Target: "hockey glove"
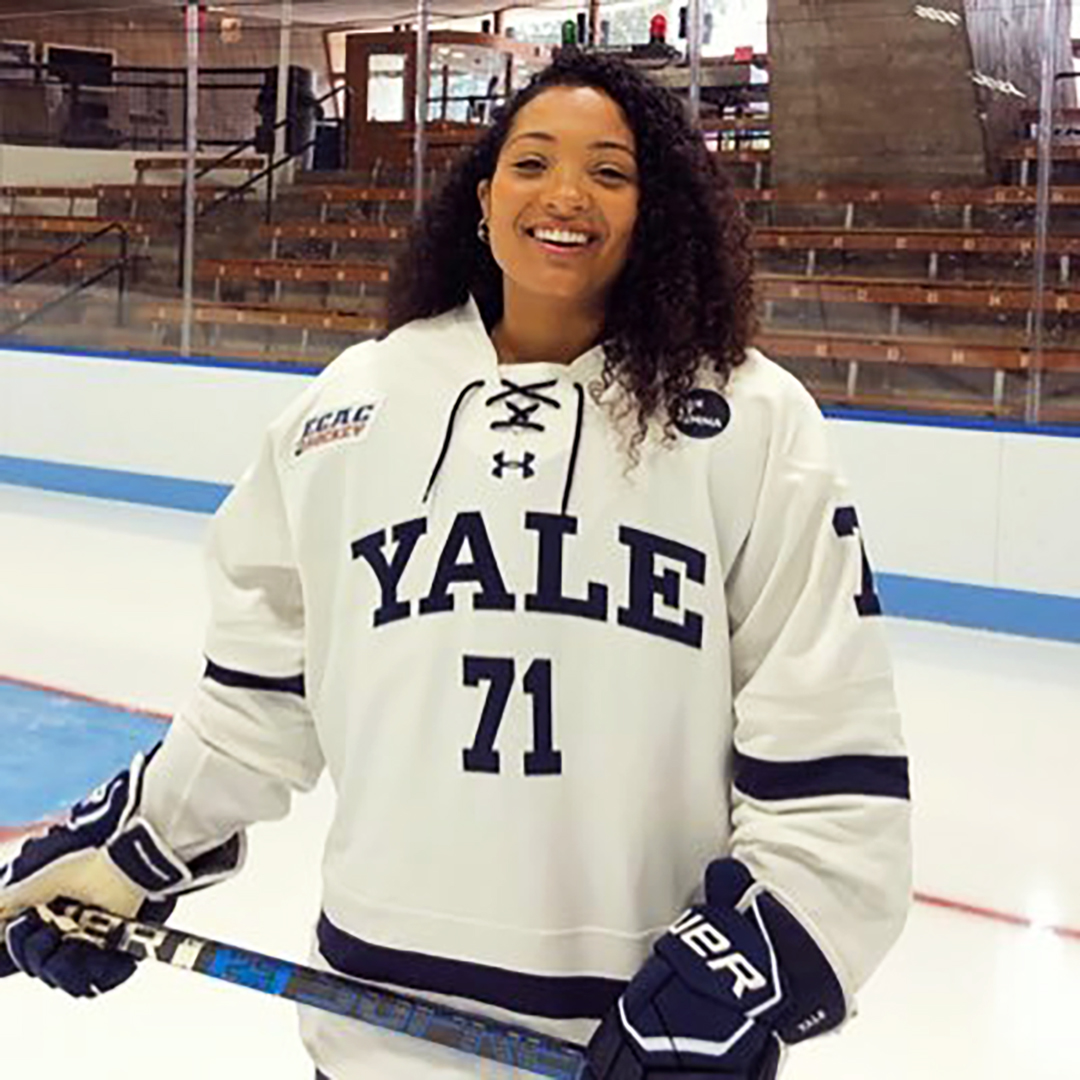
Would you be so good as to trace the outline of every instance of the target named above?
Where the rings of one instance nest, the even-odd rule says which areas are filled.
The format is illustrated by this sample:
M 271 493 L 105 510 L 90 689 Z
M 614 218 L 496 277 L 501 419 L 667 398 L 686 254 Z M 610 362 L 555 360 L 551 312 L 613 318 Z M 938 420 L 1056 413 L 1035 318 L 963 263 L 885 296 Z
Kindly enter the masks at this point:
M 129 956 L 99 950 L 85 941 L 65 940 L 56 927 L 43 921 L 33 908 L 59 898 L 75 900 L 122 915 L 160 922 L 172 912 L 176 896 L 223 880 L 239 870 L 246 847 L 241 833 L 186 864 L 167 847 L 139 812 L 144 774 L 149 759 L 138 753 L 131 766 L 97 789 L 72 809 L 65 823 L 51 827 L 45 835 L 24 839 L 11 861 L 0 867 L 0 924 L 4 930 L 0 953 L 0 977 L 22 971 L 74 996 L 93 996 L 119 985 L 133 973 L 135 965 Z
M 652 954 L 597 1030 L 588 1046 L 585 1080 L 681 1080 L 729 1078 L 740 1080 L 772 1080 L 778 1071 L 783 1046 L 835 1028 L 844 1020 L 846 1008 L 842 987 L 824 954 L 795 917 L 755 881 L 745 866 L 732 858 L 714 861 L 706 871 L 705 903 L 691 908 L 657 941 Z

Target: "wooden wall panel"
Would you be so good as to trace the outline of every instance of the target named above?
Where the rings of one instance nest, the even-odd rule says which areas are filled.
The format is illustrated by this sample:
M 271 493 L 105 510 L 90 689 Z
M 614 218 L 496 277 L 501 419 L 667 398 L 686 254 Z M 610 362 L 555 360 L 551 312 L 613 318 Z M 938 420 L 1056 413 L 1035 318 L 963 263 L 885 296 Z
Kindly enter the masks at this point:
M 1038 106 L 1043 51 L 1043 3 L 1039 0 L 963 0 L 963 4 L 912 3 L 908 0 L 769 0 L 770 68 L 774 185 L 848 181 L 922 185 L 1016 181 L 1001 154 L 1024 134 L 1020 110 Z M 1072 0 L 1060 0 L 1060 21 L 1053 45 L 1056 71 L 1071 71 L 1069 32 Z M 1060 80 L 1058 105 L 1075 104 L 1076 80 Z M 973 72 L 1016 87 L 1019 93 L 975 85 Z
M 915 17 L 910 0 L 769 0 L 770 92 L 772 111 L 773 183 L 778 185 L 844 181 L 912 185 L 982 182 L 985 178 L 985 152 L 970 75 L 971 62 L 963 32 Z

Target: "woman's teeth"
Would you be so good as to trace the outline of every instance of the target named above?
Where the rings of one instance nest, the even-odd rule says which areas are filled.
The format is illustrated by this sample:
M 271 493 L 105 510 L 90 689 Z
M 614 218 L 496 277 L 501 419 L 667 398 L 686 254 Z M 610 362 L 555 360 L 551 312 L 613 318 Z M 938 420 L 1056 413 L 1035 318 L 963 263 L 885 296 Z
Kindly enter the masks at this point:
M 563 230 L 541 228 L 533 230 L 532 236 L 539 240 L 556 244 L 581 246 L 589 242 L 590 238 L 587 234 Z

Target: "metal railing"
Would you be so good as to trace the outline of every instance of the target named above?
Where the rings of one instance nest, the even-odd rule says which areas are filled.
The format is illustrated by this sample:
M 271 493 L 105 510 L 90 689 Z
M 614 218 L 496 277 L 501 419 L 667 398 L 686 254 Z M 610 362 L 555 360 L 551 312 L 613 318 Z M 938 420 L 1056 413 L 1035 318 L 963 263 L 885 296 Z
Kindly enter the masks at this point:
M 127 267 L 129 263 L 129 235 L 126 226 L 120 222 L 111 222 L 102 228 L 59 252 L 52 253 L 49 257 L 0 286 L 0 294 L 8 292 L 67 259 L 90 244 L 116 231 L 120 238 L 120 255 L 94 274 L 69 287 L 58 296 L 52 298 L 0 330 L 3 336 L 10 336 L 65 303 L 113 273 L 117 273 L 117 323 L 122 326 L 124 319 L 124 305 L 127 283 Z
M 288 152 L 278 161 L 273 160 L 273 148 L 271 152 L 269 164 L 239 184 L 230 187 L 196 212 L 195 219 L 200 220 L 253 189 L 262 181 L 266 179 L 265 212 L 265 222 L 271 224 L 273 216 L 274 176 L 277 171 L 314 147 L 318 140 L 317 136 L 306 142 L 294 152 Z M 229 151 L 200 168 L 195 174 L 195 181 L 222 167 L 246 150 L 257 147 L 259 135 L 235 143 Z M 180 286 L 183 289 L 183 269 L 185 262 L 186 240 L 182 221 L 179 226 L 181 230 L 178 255 Z M 349 87 L 340 84 L 313 101 L 309 107 L 313 109 L 340 92 L 352 93 Z M 267 133 L 273 136 L 293 121 L 287 117 L 272 126 Z
M 213 212 L 220 206 L 242 195 L 259 184 L 262 180 L 266 179 L 266 220 L 269 224 L 272 219 L 274 176 L 279 169 L 305 154 L 317 144 L 317 135 L 292 152 L 288 152 L 278 161 L 273 160 L 274 152 L 271 148 L 269 164 L 241 183 L 229 188 L 197 213 L 197 218 L 202 218 Z M 257 135 L 235 145 L 230 151 L 206 165 L 195 174 L 196 180 L 219 168 L 247 149 L 256 147 L 259 139 Z M 314 100 L 309 107 L 313 110 L 338 93 L 352 93 L 351 87 L 340 84 Z M 268 128 L 268 134 L 276 136 L 277 131 L 294 122 L 293 118 L 287 117 Z

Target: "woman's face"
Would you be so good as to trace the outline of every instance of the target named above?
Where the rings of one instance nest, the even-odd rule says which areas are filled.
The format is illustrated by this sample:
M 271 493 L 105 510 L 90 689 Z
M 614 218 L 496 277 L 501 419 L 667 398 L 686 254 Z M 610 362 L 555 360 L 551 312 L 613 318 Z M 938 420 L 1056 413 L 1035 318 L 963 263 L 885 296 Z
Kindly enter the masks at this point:
M 552 87 L 537 96 L 517 113 L 490 180 L 481 181 L 478 190 L 484 217 L 489 223 L 492 253 L 504 275 L 506 285 L 530 294 L 595 306 L 602 303 L 627 259 L 638 211 L 639 193 L 634 137 L 619 106 L 605 94 L 590 87 Z

